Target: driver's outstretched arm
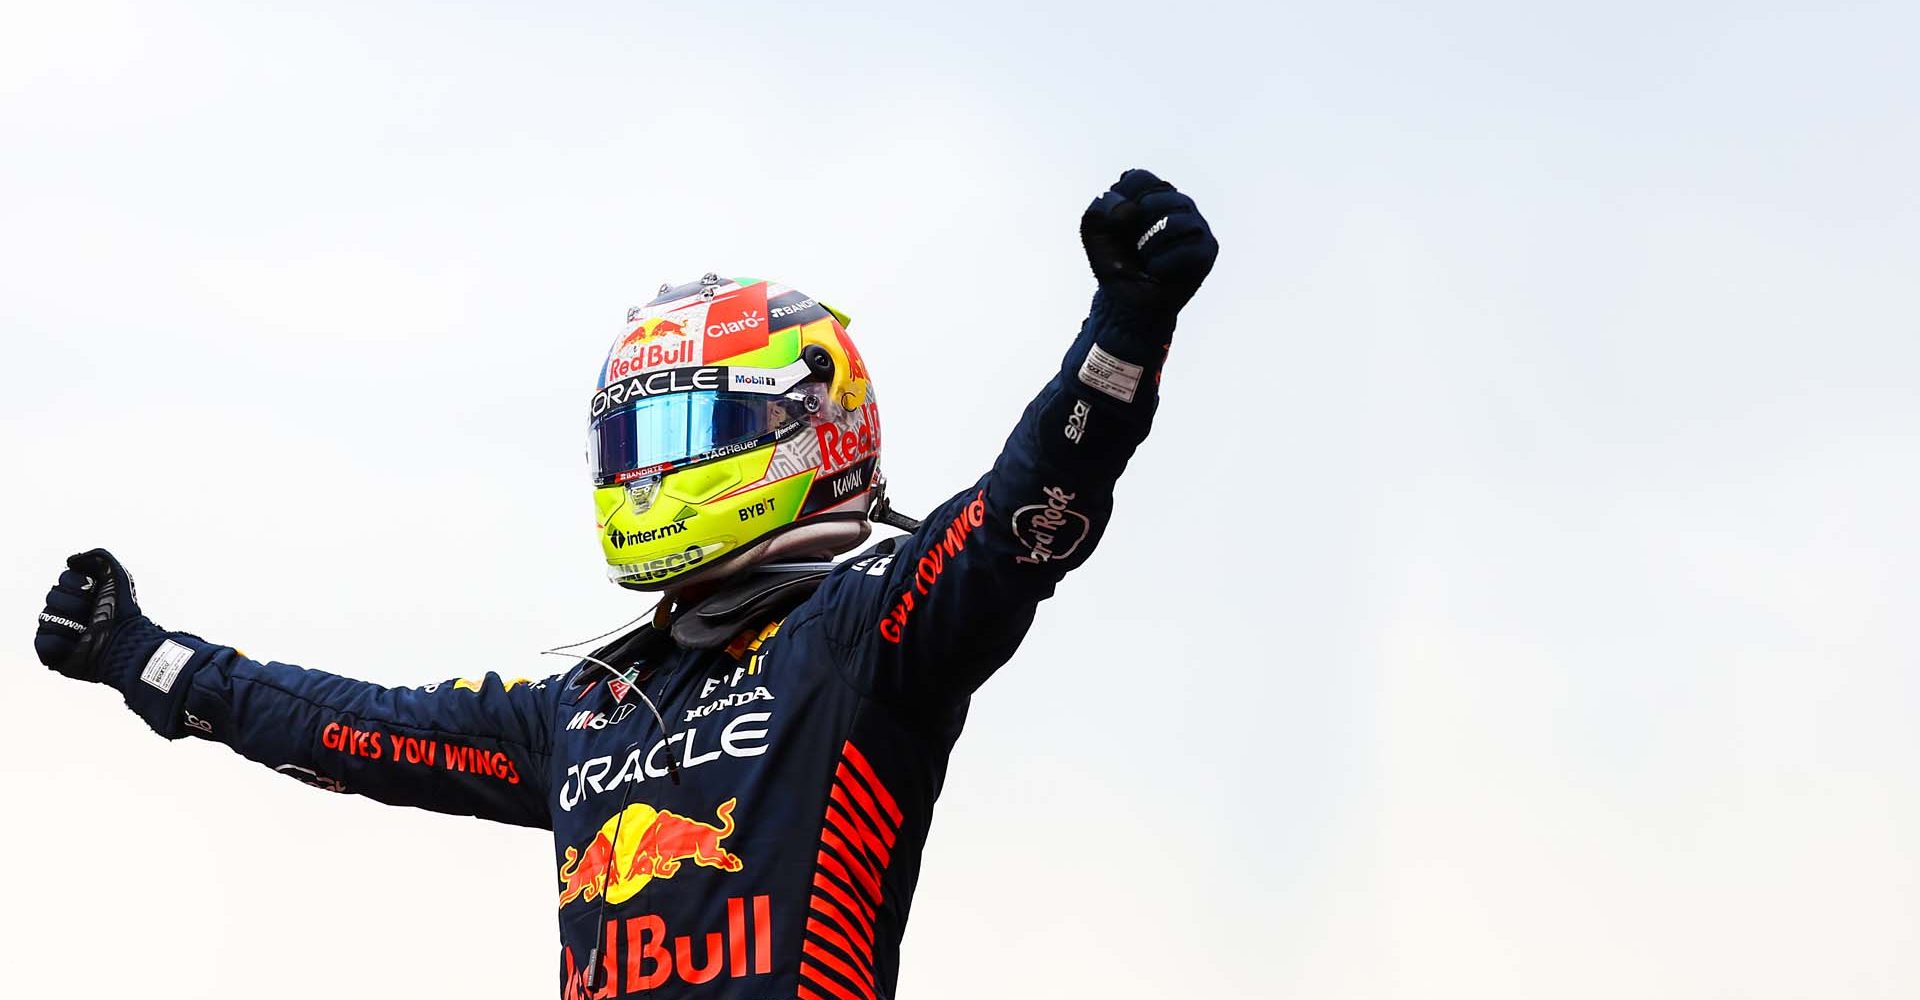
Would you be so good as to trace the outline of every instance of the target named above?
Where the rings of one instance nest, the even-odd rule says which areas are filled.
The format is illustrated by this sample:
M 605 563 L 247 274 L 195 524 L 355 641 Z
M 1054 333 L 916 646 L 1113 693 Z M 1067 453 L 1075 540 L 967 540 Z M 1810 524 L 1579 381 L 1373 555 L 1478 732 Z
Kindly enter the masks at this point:
M 449 680 L 416 688 L 392 688 L 281 663 L 259 663 L 226 648 L 216 648 L 194 674 L 181 721 L 185 733 L 223 742 L 245 757 L 313 784 L 386 802 L 548 829 L 549 731 L 559 679 L 532 681 L 489 673 L 480 678 Z
M 262 663 L 188 633 L 166 631 L 140 612 L 130 575 L 110 553 L 98 549 L 74 556 L 47 597 L 34 644 L 42 663 L 67 676 L 113 687 L 148 725 L 167 739 L 195 736 L 224 743 L 249 758 L 310 784 L 389 802 L 533 827 L 547 827 L 548 742 L 558 683 L 501 680 L 498 675 L 397 689 L 280 663 Z
M 1082 237 L 1100 284 L 1090 312 L 1060 369 L 1022 415 L 990 472 L 933 512 L 915 533 L 878 544 L 831 576 L 818 597 L 831 630 L 846 646 L 855 682 L 887 697 L 948 700 L 969 694 L 1012 655 L 1032 621 L 1036 606 L 1067 572 L 1086 561 L 1108 524 L 1114 484 L 1152 425 L 1161 367 L 1171 342 L 1176 316 L 1212 267 L 1218 244 L 1190 199 L 1146 171 L 1130 171 L 1089 208 L 1082 222 Z M 1165 552 L 1140 556 L 1128 569 L 1159 565 Z

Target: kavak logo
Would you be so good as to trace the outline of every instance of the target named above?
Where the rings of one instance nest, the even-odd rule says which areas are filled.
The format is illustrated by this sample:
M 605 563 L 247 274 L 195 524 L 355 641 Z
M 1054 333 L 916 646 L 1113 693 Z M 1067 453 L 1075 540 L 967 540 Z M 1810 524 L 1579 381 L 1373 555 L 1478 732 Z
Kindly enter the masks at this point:
M 800 509 L 803 516 L 854 502 L 873 487 L 876 459 L 867 458 L 840 472 L 827 476 L 817 476 L 812 483 Z
M 836 500 L 841 499 L 865 488 L 866 482 L 864 474 L 866 470 L 862 468 L 852 470 L 844 475 L 830 482 L 829 486 L 833 496 Z

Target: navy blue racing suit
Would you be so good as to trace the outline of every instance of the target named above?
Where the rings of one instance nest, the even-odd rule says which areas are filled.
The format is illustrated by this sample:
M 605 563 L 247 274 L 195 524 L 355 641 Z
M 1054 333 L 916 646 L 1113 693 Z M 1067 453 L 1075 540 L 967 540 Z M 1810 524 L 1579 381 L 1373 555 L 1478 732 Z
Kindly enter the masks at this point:
M 839 564 L 801 605 L 725 649 L 697 650 L 660 642 L 637 659 L 637 693 L 593 662 L 541 681 L 506 680 L 496 675 L 395 689 L 244 655 L 137 619 L 109 653 L 129 705 L 165 737 L 204 737 L 305 782 L 393 803 L 553 830 L 562 996 L 882 1000 L 895 992 L 900 944 L 936 799 L 972 693 L 1016 651 L 1041 600 L 1095 549 L 1109 517 L 1113 484 L 1149 429 L 1173 317 L 1133 313 L 1101 292 L 1059 372 L 1026 409 L 990 471 L 935 510 L 915 533 L 882 541 Z

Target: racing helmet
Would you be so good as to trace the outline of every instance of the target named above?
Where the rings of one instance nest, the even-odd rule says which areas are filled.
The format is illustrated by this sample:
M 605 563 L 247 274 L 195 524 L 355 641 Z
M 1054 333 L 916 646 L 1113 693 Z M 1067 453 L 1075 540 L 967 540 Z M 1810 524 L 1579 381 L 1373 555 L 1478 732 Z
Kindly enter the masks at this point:
M 665 590 L 727 574 L 769 560 L 827 558 L 855 547 L 869 537 L 868 511 L 881 493 L 879 415 L 865 365 L 847 332 L 849 318 L 804 293 L 773 282 L 749 278 L 723 278 L 711 273 L 692 283 L 662 286 L 656 299 L 628 311 L 625 324 L 604 361 L 589 405 L 588 448 L 600 540 L 611 580 L 632 590 Z

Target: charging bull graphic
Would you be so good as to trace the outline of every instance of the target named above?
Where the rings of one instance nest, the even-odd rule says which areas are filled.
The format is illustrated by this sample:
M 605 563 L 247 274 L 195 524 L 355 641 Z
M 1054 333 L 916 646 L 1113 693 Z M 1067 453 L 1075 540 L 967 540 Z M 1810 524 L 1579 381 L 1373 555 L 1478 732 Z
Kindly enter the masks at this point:
M 739 872 L 745 865 L 739 857 L 718 844 L 735 832 L 733 813 L 737 800 L 730 798 L 717 807 L 718 827 L 638 802 L 606 821 L 583 852 L 569 845 L 558 874 L 562 886 L 558 906 L 564 907 L 576 899 L 591 901 L 604 894 L 609 903 L 618 904 L 638 893 L 653 878 L 672 878 L 686 861 L 727 872 Z

